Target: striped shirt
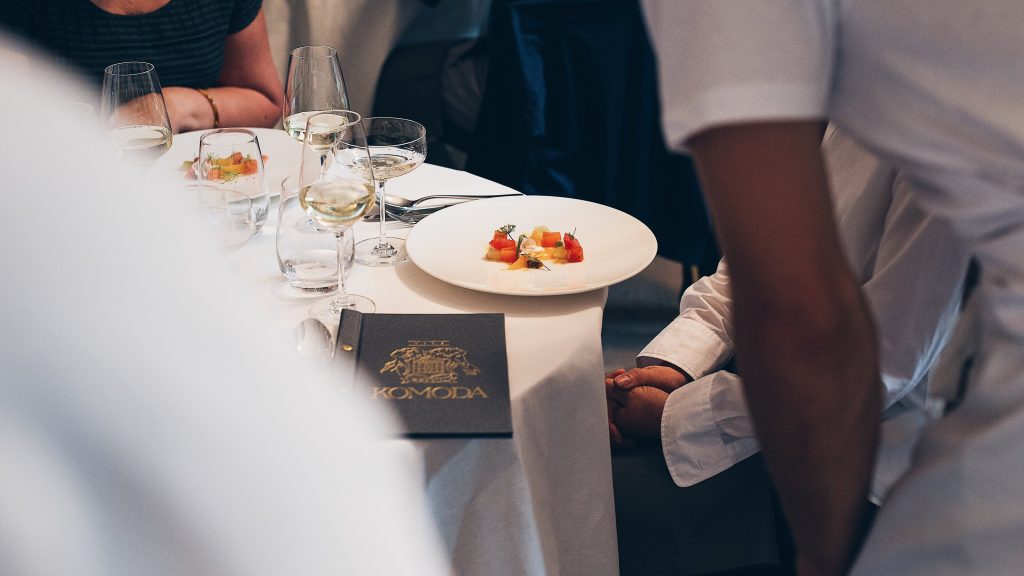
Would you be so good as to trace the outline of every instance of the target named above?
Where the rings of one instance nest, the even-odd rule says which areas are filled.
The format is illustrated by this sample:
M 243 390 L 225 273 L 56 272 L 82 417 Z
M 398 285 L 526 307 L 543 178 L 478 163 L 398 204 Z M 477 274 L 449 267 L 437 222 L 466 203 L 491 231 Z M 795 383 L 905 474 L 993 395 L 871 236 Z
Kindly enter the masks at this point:
M 62 63 L 78 71 L 85 79 L 98 85 L 102 82 L 104 68 L 113 63 L 128 61 L 142 61 L 154 64 L 161 85 L 203 88 L 217 85 L 223 63 L 225 39 L 248 26 L 256 18 L 263 0 L 172 0 L 153 12 L 137 15 L 119 15 L 108 13 L 87 0 L 40 0 L 26 1 L 4 0 L 0 13 L 0 22 L 40 47 L 49 51 Z

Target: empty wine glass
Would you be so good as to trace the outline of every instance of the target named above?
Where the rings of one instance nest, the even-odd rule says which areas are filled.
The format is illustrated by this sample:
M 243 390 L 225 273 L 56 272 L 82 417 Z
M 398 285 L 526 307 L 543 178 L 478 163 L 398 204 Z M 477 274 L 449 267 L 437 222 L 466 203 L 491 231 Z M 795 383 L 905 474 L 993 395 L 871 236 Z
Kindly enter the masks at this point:
M 133 165 L 142 166 L 150 164 L 170 147 L 172 139 L 169 117 L 155 68 L 152 64 L 144 62 L 123 62 L 108 66 L 104 72 L 101 107 L 101 121 L 108 140 L 121 158 Z
M 362 241 L 356 244 L 356 261 L 364 265 L 377 266 L 390 266 L 406 262 L 408 258 L 404 246 L 404 239 L 387 236 L 385 227 L 386 217 L 386 207 L 384 199 L 384 189 L 386 181 L 410 173 L 425 160 L 427 149 L 425 127 L 414 121 L 400 118 L 372 117 L 363 119 L 370 156 L 369 165 L 361 165 L 353 168 L 361 173 L 370 174 L 376 183 L 376 193 L 380 213 L 379 237 Z
M 309 117 L 319 112 L 334 110 L 345 110 L 349 108 L 349 101 L 337 51 L 329 46 L 306 46 L 293 49 L 290 54 L 285 87 L 285 98 L 283 110 L 283 125 L 286 132 L 300 142 L 304 141 L 306 125 Z
M 235 128 L 210 130 L 200 137 L 199 163 L 197 172 L 200 202 L 210 222 L 228 246 L 236 246 L 242 244 L 261 230 L 268 213 L 270 196 L 260 147 L 256 134 L 250 130 Z
M 337 291 L 333 296 L 320 300 L 311 307 L 310 315 L 329 325 L 336 325 L 340 320 L 341 310 L 348 308 L 363 312 L 374 312 L 375 306 L 371 300 L 363 296 L 348 293 L 345 286 L 345 273 L 347 266 L 344 245 L 352 224 L 358 221 L 374 204 L 373 174 L 367 176 L 354 170 L 353 166 L 368 165 L 369 155 L 365 134 L 358 114 L 348 111 L 330 111 L 310 116 L 307 122 L 304 148 L 315 151 L 326 142 L 331 142 L 322 167 L 314 167 L 304 163 L 300 178 L 299 202 L 311 220 L 321 227 L 334 232 L 337 242 L 338 272 Z

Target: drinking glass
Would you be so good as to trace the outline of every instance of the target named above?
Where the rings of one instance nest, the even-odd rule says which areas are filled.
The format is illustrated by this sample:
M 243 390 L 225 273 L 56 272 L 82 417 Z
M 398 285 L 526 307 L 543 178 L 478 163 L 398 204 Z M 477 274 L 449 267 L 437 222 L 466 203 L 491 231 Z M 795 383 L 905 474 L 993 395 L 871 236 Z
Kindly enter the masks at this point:
M 287 177 L 282 183 L 277 224 L 276 247 L 279 268 L 291 287 L 306 293 L 322 293 L 335 291 L 337 284 L 337 247 L 334 233 L 319 226 L 311 220 L 299 202 L 299 175 Z M 344 256 L 346 279 L 350 273 L 354 254 L 353 234 L 345 234 Z
M 108 66 L 104 72 L 101 106 L 101 121 L 108 140 L 122 159 L 134 166 L 145 166 L 151 163 L 170 147 L 172 140 L 171 127 L 165 103 L 154 65 L 144 62 L 123 62 Z
M 239 246 L 261 230 L 267 216 L 270 198 L 260 146 L 256 134 L 247 129 L 230 128 L 207 131 L 200 139 L 198 178 L 200 203 L 210 222 L 228 246 Z
M 365 240 L 356 244 L 356 262 L 371 266 L 391 266 L 405 262 L 409 259 L 404 249 L 405 239 L 387 236 L 385 226 L 386 220 L 385 183 L 389 180 L 409 173 L 425 161 L 427 150 L 425 127 L 414 121 L 400 118 L 382 117 L 371 117 L 363 120 L 370 157 L 369 165 L 358 165 L 353 169 L 365 174 L 370 174 L 376 183 L 376 194 L 379 205 L 380 222 L 378 238 Z
M 375 306 L 371 300 L 363 296 L 348 293 L 345 286 L 345 273 L 347 266 L 344 246 L 352 224 L 359 221 L 374 204 L 373 176 L 357 172 L 352 167 L 369 164 L 369 154 L 364 131 L 358 114 L 348 111 L 328 111 L 309 117 L 305 132 L 304 149 L 315 150 L 327 141 L 331 142 L 322 167 L 309 166 L 305 162 L 299 177 L 301 184 L 298 195 L 300 205 L 315 224 L 334 233 L 337 241 L 337 291 L 333 296 L 320 300 L 311 307 L 310 314 L 328 325 L 337 325 L 342 310 L 348 308 L 363 312 L 374 312 Z
M 349 101 L 337 51 L 329 46 L 306 46 L 294 49 L 290 54 L 285 87 L 285 99 L 283 109 L 283 125 L 286 132 L 298 141 L 303 142 L 305 137 L 305 128 L 309 117 L 319 112 L 334 110 L 345 110 L 349 108 Z

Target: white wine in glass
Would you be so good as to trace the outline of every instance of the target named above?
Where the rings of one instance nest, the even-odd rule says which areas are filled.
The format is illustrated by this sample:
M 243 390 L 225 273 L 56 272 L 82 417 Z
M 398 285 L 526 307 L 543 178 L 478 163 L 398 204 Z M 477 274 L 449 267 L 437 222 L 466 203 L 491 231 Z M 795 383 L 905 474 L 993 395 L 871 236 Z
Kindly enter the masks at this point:
M 336 231 L 340 228 L 348 227 L 359 220 L 374 204 L 374 189 L 369 183 L 352 180 L 337 180 L 335 181 L 318 182 L 302 188 L 299 193 L 299 202 L 312 220 L 324 228 Z
M 104 72 L 101 108 L 101 121 L 106 133 L 108 141 L 123 160 L 132 165 L 143 166 L 150 164 L 171 146 L 172 132 L 166 105 L 154 65 L 144 62 L 123 62 L 108 66 Z
M 317 113 L 333 110 L 345 110 L 349 108 L 349 101 L 337 51 L 327 46 L 306 46 L 297 48 L 290 53 L 285 87 L 285 98 L 283 110 L 283 127 L 288 134 L 300 142 L 304 141 L 307 120 Z
M 384 181 L 404 175 L 415 169 L 423 160 L 423 155 L 415 151 L 392 147 L 371 147 L 372 156 L 369 162 L 371 168 L 367 170 L 367 163 L 361 159 L 352 167 L 353 171 L 368 179 L 371 173 L 376 179 Z
M 408 174 L 424 162 L 427 154 L 426 131 L 421 124 L 408 119 L 388 117 L 373 117 L 362 119 L 368 145 L 369 159 L 356 158 L 350 166 L 352 171 L 374 179 L 380 214 L 378 237 L 361 241 L 356 246 L 355 260 L 361 264 L 372 266 L 393 266 L 406 262 L 408 258 L 404 248 L 405 242 L 402 238 L 387 236 L 385 227 L 387 212 L 384 193 L 385 185 L 389 180 Z
M 361 312 L 372 312 L 376 309 L 373 301 L 363 296 L 348 293 L 345 286 L 345 274 L 348 262 L 344 245 L 352 225 L 363 217 L 375 204 L 375 189 L 372 173 L 367 179 L 350 169 L 359 157 L 368 164 L 369 153 L 360 115 L 351 111 L 335 110 L 313 115 L 308 119 L 303 150 L 303 160 L 299 177 L 300 187 L 298 195 L 300 205 L 314 224 L 319 227 L 335 233 L 337 241 L 337 290 L 334 295 L 319 301 L 311 307 L 310 314 L 328 325 L 336 325 L 342 310 L 351 309 Z M 319 166 L 305 160 L 319 157 Z
M 313 111 L 299 112 L 291 115 L 284 118 L 283 123 L 284 130 L 293 138 L 299 141 L 304 141 L 306 130 L 306 126 L 308 119 L 312 116 L 322 112 L 323 111 Z
M 131 164 L 142 165 L 150 164 L 154 161 L 170 147 L 172 140 L 171 131 L 164 126 L 144 125 L 125 126 L 108 130 L 107 139 L 119 156 Z

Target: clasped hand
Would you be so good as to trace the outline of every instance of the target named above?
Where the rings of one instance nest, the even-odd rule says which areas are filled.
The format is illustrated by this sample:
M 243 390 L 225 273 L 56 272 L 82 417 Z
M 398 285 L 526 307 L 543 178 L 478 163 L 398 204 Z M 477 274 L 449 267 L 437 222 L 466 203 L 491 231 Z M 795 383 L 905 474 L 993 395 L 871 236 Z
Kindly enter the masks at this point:
M 687 383 L 689 379 L 687 375 L 672 367 L 666 366 L 650 366 L 642 368 L 634 368 L 629 370 L 619 369 L 606 374 L 605 381 L 609 431 L 612 445 L 618 447 L 629 447 L 635 445 L 638 441 L 659 438 L 664 407 L 670 393 Z

